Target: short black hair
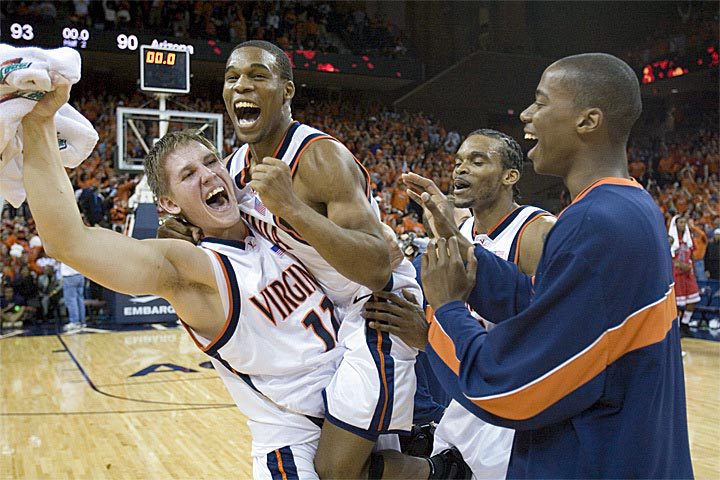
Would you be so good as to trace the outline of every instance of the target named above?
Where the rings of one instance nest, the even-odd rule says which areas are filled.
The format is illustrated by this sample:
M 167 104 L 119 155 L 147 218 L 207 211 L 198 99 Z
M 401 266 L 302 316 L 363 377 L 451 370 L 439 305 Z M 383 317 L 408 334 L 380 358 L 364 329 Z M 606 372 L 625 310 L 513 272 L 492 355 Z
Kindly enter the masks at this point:
M 477 129 L 469 134 L 467 138 L 477 135 L 500 140 L 503 145 L 503 159 L 502 166 L 506 169 L 516 169 L 522 177 L 524 155 L 521 147 L 515 139 L 508 135 L 493 129 Z M 516 199 L 520 199 L 520 192 L 516 182 L 513 186 L 513 195 Z
M 469 134 L 467 138 L 477 135 L 483 136 L 500 140 L 504 146 L 503 151 L 503 167 L 506 169 L 516 169 L 522 174 L 524 156 L 522 149 L 516 140 L 508 135 L 493 129 L 477 129 Z
M 250 47 L 257 47 L 271 54 L 275 59 L 279 74 L 282 79 L 293 81 L 293 73 L 291 64 L 289 59 L 283 50 L 274 44 L 273 43 L 261 40 L 251 40 L 238 44 L 233 50 L 233 52 L 241 48 Z
M 566 72 L 563 80 L 575 94 L 575 104 L 580 108 L 588 108 L 595 107 L 601 110 L 608 122 L 609 130 L 612 139 L 617 142 L 626 142 L 632 128 L 642 111 L 642 105 L 639 81 L 637 75 L 627 63 L 612 55 L 603 53 L 586 53 L 565 57 L 552 64 L 550 68 L 563 68 Z

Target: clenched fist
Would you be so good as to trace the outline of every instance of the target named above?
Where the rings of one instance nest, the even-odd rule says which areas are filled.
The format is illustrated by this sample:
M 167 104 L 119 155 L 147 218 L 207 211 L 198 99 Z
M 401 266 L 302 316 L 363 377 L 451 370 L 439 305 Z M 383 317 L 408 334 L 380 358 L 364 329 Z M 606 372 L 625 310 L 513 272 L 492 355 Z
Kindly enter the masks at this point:
M 259 195 L 262 202 L 272 213 L 282 218 L 286 217 L 285 213 L 294 205 L 300 201 L 297 197 L 292 187 L 292 179 L 290 169 L 282 160 L 271 157 L 265 157 L 262 161 L 251 168 L 251 180 L 250 185 Z

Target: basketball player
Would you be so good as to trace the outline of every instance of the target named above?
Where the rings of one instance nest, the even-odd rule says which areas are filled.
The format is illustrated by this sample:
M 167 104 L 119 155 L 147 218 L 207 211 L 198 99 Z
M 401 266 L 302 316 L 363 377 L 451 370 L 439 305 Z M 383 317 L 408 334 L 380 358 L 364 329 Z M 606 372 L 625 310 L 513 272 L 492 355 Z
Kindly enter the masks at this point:
M 337 345 L 338 324 L 331 304 L 311 274 L 288 253 L 259 236 L 252 236 L 241 218 L 234 198 L 232 181 L 210 142 L 195 133 L 174 132 L 163 137 L 149 153 L 145 163 L 150 185 L 163 209 L 198 224 L 207 235 L 198 247 L 181 240 L 136 240 L 105 229 L 84 227 L 67 175 L 61 164 L 52 114 L 68 100 L 69 88 L 59 89 L 47 95 L 23 121 L 24 135 L 36 141 L 26 143 L 24 154 L 24 183 L 32 213 L 47 253 L 106 287 L 127 294 L 157 294 L 171 302 L 197 346 L 208 355 L 241 411 L 247 416 L 252 436 L 253 475 L 255 479 L 288 478 L 318 479 L 313 463 L 319 439 L 321 418 L 324 414 L 322 392 L 335 372 L 345 350 Z
M 388 248 L 382 232 L 378 209 L 370 193 L 369 175 L 348 149 L 331 136 L 291 119 L 291 101 L 295 91 L 289 62 L 283 51 L 268 42 L 250 41 L 237 46 L 227 61 L 223 97 L 238 138 L 245 144 L 230 156 L 226 164 L 239 190 L 238 201 L 243 216 L 258 234 L 267 236 L 300 259 L 321 283 L 343 318 L 338 340 L 347 350 L 335 376 L 325 391 L 326 419 L 315 464 L 321 478 L 379 478 L 383 477 L 417 478 L 418 472 L 400 460 L 385 463 L 381 455 L 371 453 L 380 434 L 411 430 L 415 384 L 414 362 L 417 351 L 393 336 L 368 328 L 361 315 L 362 305 L 372 291 L 410 289 L 421 302 L 422 294 L 415 280 L 415 270 L 406 259 L 391 273 Z
M 436 310 L 430 325 L 428 356 L 435 372 L 444 379 L 454 398 L 472 413 L 493 424 L 516 429 L 507 477 L 600 478 L 691 478 L 693 474 L 689 453 L 682 365 L 671 264 L 663 218 L 649 194 L 627 174 L 626 146 L 629 133 L 641 110 L 640 88 L 635 72 L 624 62 L 608 54 L 583 54 L 563 58 L 546 68 L 535 93 L 535 102 L 521 114 L 527 135 L 538 142 L 528 153 L 537 173 L 561 176 L 573 199 L 548 235 L 534 278 L 519 272 L 516 266 L 479 247 L 460 250 L 461 237 L 451 233 L 453 226 L 425 191 L 421 197 L 432 214 L 436 230 L 451 237 L 438 239 L 423 258 L 422 279 L 429 302 Z M 465 300 L 476 312 L 498 325 L 487 332 L 467 311 Z
M 248 41 L 236 47 L 227 61 L 223 94 L 227 110 L 240 140 L 247 143 L 227 159 L 227 166 L 239 190 L 238 200 L 243 216 L 256 234 L 266 236 L 299 258 L 320 282 L 343 319 L 338 341 L 347 349 L 340 367 L 325 392 L 326 416 L 316 462 L 319 476 L 330 478 L 379 478 L 384 475 L 411 478 L 419 477 L 414 461 L 406 464 L 401 456 L 386 464 L 383 459 L 388 453 L 370 455 L 381 433 L 411 430 L 415 384 L 414 364 L 417 351 L 390 335 L 367 328 L 360 312 L 372 290 L 411 290 L 421 302 L 422 297 L 412 266 L 405 260 L 389 277 L 390 267 L 387 243 L 378 216 L 377 206 L 370 195 L 368 174 L 348 150 L 332 137 L 291 119 L 291 102 L 294 92 L 291 67 L 283 51 L 265 41 Z M 161 234 L 190 239 L 191 230 L 171 221 Z M 438 475 L 445 475 L 445 467 L 454 460 L 445 461 L 440 454 L 433 468 Z
M 514 262 L 522 273 L 533 275 L 542 252 L 543 242 L 555 222 L 554 217 L 544 210 L 530 206 L 519 206 L 513 199 L 522 170 L 523 155 L 520 145 L 512 138 L 495 130 L 481 129 L 470 133 L 457 152 L 453 174 L 454 186 L 454 206 L 458 208 L 470 208 L 473 215 L 462 222 L 459 229 L 466 239 L 489 250 L 499 257 Z M 440 452 L 451 446 L 456 447 L 472 470 L 474 478 L 502 478 L 506 476 L 514 434 L 513 430 L 489 424 L 469 412 L 454 399 L 448 406 L 435 432 L 434 453 Z M 417 321 L 410 321 L 411 312 L 418 309 L 395 296 L 380 294 L 391 303 L 366 303 L 367 318 L 379 321 L 369 324 L 379 330 L 392 331 L 412 345 L 417 343 L 417 336 L 428 328 Z M 412 189 L 411 193 L 431 192 L 436 203 L 449 203 L 432 181 L 415 174 L 405 174 L 402 179 Z M 424 350 L 425 345 L 415 345 Z

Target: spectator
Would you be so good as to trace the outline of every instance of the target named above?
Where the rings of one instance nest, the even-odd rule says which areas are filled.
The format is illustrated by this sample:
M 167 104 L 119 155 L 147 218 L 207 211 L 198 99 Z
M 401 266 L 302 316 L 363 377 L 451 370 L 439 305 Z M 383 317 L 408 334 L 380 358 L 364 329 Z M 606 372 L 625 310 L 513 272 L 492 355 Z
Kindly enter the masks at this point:
M 714 280 L 720 280 L 720 227 L 713 230 L 712 236 L 707 246 L 704 259 L 705 261 L 706 273 L 707 279 Z
M 88 14 L 89 12 L 88 7 L 91 0 L 73 0 L 74 8 L 74 13 L 76 17 L 78 22 L 82 25 L 87 25 L 88 21 Z
M 105 25 L 110 27 L 114 29 L 117 27 L 117 3 L 113 0 L 103 0 L 102 4 L 104 12 Z
M 85 327 L 85 315 L 84 292 L 85 277 L 75 270 L 65 264 L 61 264 L 60 268 L 62 279 L 63 296 L 68 316 L 68 323 L 64 328 L 65 331 L 74 331 Z
M 12 286 L 5 284 L 2 289 L 2 296 L 0 296 L 0 324 L 9 324 L 14 327 L 18 322 L 22 322 L 26 312 L 26 307 L 19 304 L 17 297 Z
M 45 265 L 43 272 L 39 277 L 37 282 L 39 293 L 42 319 L 54 318 L 57 314 L 57 310 L 59 301 L 59 296 L 62 286 L 52 265 Z M 51 312 L 54 312 L 51 318 Z
M 681 326 L 697 327 L 697 320 L 691 320 L 695 306 L 700 300 L 699 290 L 693 270 L 692 252 L 693 248 L 693 243 L 688 224 L 687 218 L 677 215 L 672 218 L 669 228 L 670 247 L 673 260 L 673 274 L 675 286 L 676 303 L 681 314 Z
M 704 259 L 708 243 L 707 237 L 703 229 L 695 225 L 694 221 L 690 218 L 689 223 L 690 231 L 693 243 L 693 253 L 692 257 L 694 262 L 694 270 L 697 280 L 703 281 L 706 279 L 705 274 L 705 264 Z
M 20 304 L 24 306 L 36 307 L 39 303 L 39 297 L 37 285 L 35 277 L 27 265 L 21 267 L 20 271 L 13 280 L 13 284 L 12 285 Z

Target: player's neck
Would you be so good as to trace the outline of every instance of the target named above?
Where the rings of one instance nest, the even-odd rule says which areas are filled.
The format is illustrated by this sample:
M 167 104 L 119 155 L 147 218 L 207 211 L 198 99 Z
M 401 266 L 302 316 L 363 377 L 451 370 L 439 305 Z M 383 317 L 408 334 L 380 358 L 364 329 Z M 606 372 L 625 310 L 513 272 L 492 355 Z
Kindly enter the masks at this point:
M 475 219 L 474 226 L 477 233 L 480 234 L 486 233 L 495 227 L 508 215 L 520 205 L 513 201 L 512 196 L 508 198 L 503 198 L 493 204 L 481 206 L 478 208 L 473 207 L 473 212 Z
M 578 194 L 594 183 L 603 178 L 612 177 L 629 179 L 630 177 L 628 172 L 626 146 L 616 146 L 609 145 L 602 147 L 595 146 L 588 152 L 579 154 L 577 159 L 571 162 L 572 167 L 568 173 L 564 177 L 564 182 L 567 187 L 572 199 L 575 199 Z
M 250 145 L 251 151 L 251 155 L 256 154 L 261 159 L 265 157 L 271 157 L 275 155 L 287 132 L 289 127 L 294 121 L 291 116 L 288 116 L 283 118 L 277 126 L 273 129 L 273 133 L 261 141 Z M 250 162 L 254 163 L 256 159 L 252 158 Z
M 249 233 L 248 229 L 244 222 L 241 220 L 233 226 L 225 229 L 220 229 L 216 231 L 210 230 L 206 231 L 205 233 L 207 236 L 224 240 L 244 241 Z

